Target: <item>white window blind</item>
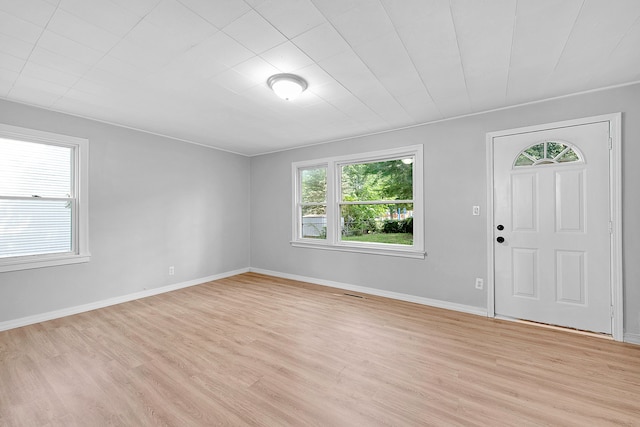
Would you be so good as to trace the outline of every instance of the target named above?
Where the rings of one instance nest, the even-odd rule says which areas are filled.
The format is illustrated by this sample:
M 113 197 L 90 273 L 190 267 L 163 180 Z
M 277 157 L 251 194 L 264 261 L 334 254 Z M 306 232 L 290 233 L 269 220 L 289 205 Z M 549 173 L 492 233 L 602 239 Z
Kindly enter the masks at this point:
M 0 138 L 0 258 L 42 254 L 63 253 L 73 252 L 72 226 L 76 204 L 73 186 L 73 147 L 68 147 Z

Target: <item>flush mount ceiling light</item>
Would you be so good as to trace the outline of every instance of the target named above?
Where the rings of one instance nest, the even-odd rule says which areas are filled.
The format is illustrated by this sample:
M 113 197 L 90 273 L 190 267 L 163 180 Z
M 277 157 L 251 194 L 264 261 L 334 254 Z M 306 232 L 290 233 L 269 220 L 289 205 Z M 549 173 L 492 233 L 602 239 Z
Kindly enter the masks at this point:
M 270 77 L 267 81 L 268 86 L 273 90 L 276 95 L 285 100 L 292 100 L 303 92 L 308 86 L 307 82 L 302 78 L 296 75 L 284 73 L 282 74 L 277 74 Z

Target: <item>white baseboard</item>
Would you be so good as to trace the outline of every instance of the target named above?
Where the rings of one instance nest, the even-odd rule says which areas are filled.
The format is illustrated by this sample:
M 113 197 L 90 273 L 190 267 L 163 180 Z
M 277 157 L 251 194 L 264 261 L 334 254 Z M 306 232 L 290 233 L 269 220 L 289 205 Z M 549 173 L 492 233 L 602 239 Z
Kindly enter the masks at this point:
M 3 331 L 63 317 L 81 313 L 118 304 L 180 289 L 248 272 L 250 268 L 245 268 L 223 273 L 156 288 L 151 289 L 95 302 L 39 314 L 2 322 L 0 322 L 0 331 Z
M 640 345 L 640 334 L 634 333 L 624 333 L 624 342 L 634 344 Z
M 483 308 L 426 298 L 400 293 L 338 282 L 291 274 L 256 268 L 250 268 L 251 272 L 304 282 L 347 290 L 366 294 L 379 296 L 409 302 L 466 313 L 487 317 L 487 310 Z

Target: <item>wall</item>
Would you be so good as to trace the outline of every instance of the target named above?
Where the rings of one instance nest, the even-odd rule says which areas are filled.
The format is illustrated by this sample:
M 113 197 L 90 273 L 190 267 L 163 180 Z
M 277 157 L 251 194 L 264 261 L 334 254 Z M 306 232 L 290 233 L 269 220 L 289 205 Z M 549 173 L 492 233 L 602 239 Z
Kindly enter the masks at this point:
M 89 139 L 89 206 L 90 250 L 93 257 L 89 263 L 4 273 L 0 273 L 0 323 L 122 296 L 237 270 L 249 268 L 249 158 L 200 146 L 14 103 L 0 101 L 0 121 L 6 124 L 70 135 Z M 169 265 L 175 266 L 175 276 L 168 276 Z
M 486 309 L 487 292 L 474 289 L 474 278 L 487 276 L 486 205 L 486 132 L 618 112 L 623 112 L 623 255 L 625 286 L 625 331 L 640 338 L 640 202 L 638 195 L 640 169 L 633 164 L 640 156 L 640 84 L 569 97 L 386 133 L 260 156 L 252 157 L 251 207 L 256 214 L 251 217 L 251 266 L 255 268 L 366 287 Z M 424 143 L 425 169 L 425 238 L 427 255 L 424 260 L 419 260 L 291 247 L 291 162 L 403 146 Z M 473 205 L 481 205 L 482 216 L 471 216 Z

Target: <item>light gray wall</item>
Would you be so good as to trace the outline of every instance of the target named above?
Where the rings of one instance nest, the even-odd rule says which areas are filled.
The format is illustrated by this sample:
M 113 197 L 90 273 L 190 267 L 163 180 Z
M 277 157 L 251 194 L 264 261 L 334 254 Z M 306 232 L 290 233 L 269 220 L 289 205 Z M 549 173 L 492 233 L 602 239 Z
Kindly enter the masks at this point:
M 255 157 L 251 159 L 251 262 L 252 267 L 357 285 L 472 306 L 486 308 L 486 291 L 474 290 L 474 277 L 487 277 L 486 205 L 486 132 L 618 112 L 623 112 L 623 255 L 625 283 L 625 331 L 636 334 L 640 332 L 640 203 L 638 195 L 640 184 L 640 168 L 633 163 L 640 158 L 640 84 L 555 100 L 387 133 Z M 427 258 L 419 260 L 291 247 L 291 162 L 375 150 L 424 143 L 425 169 L 425 237 Z M 482 216 L 471 216 L 473 205 L 481 205 Z
M 7 124 L 86 138 L 90 140 L 89 189 L 89 242 L 92 258 L 89 263 L 4 273 L 0 273 L 0 322 L 48 312 L 249 267 L 249 158 L 153 135 L 0 100 L 0 122 Z M 169 265 L 175 266 L 175 276 L 168 276 Z

